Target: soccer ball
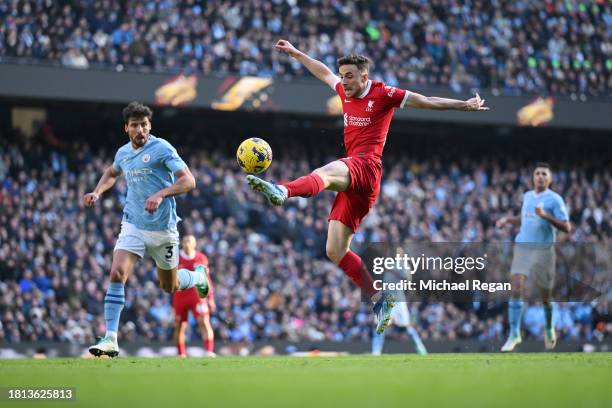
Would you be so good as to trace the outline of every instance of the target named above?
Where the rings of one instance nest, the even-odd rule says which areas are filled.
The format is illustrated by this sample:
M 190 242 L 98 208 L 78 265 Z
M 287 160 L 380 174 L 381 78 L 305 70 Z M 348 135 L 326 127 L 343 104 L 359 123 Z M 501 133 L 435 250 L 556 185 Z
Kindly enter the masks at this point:
M 258 138 L 250 138 L 243 141 L 238 148 L 236 156 L 239 165 L 246 173 L 260 173 L 266 170 L 270 165 L 272 161 L 272 150 L 268 143 L 262 139 Z

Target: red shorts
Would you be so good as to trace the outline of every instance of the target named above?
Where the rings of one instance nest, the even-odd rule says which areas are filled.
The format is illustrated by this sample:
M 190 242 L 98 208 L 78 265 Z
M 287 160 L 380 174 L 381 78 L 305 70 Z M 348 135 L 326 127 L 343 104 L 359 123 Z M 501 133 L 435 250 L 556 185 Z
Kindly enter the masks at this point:
M 382 160 L 377 156 L 369 155 L 367 156 L 355 156 L 339 159 L 348 166 L 351 181 L 349 187 L 344 191 L 337 194 L 332 206 L 328 220 L 335 220 L 339 221 L 355 232 L 363 219 L 374 205 L 379 194 L 382 174 Z
M 200 317 L 208 316 L 209 312 L 209 308 L 206 299 L 201 299 L 195 290 L 187 293 L 181 293 L 179 296 L 175 293 L 172 304 L 175 314 L 175 320 L 177 323 L 182 322 L 186 322 L 188 319 L 188 314 L 190 310 L 196 319 Z

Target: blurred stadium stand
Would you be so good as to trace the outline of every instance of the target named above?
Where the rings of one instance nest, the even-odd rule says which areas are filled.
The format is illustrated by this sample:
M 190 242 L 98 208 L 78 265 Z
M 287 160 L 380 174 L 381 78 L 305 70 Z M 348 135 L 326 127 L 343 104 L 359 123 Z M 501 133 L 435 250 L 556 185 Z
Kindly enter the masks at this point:
M 459 93 L 468 92 L 472 89 L 490 89 L 497 95 L 541 94 L 566 95 L 576 99 L 599 97 L 610 98 L 612 64 L 612 7 L 608 1 L 526 1 L 457 2 L 452 0 L 372 1 L 352 2 L 289 0 L 262 0 L 254 2 L 175 0 L 33 1 L 4 1 L 0 5 L 0 57 L 47 61 L 75 68 L 99 67 L 117 69 L 132 68 L 157 72 L 214 74 L 224 76 L 230 74 L 291 78 L 307 75 L 305 69 L 288 58 L 272 52 L 275 41 L 280 37 L 293 41 L 297 47 L 333 67 L 338 56 L 354 51 L 368 55 L 375 63 L 372 76 L 389 84 L 440 85 Z
M 198 190 L 178 199 L 182 231 L 196 234 L 201 249 L 210 257 L 219 311 L 212 321 L 219 339 L 232 342 L 273 341 L 366 341 L 370 338 L 371 313 L 360 301 L 360 295 L 340 271 L 324 258 L 325 222 L 333 193 L 325 193 L 313 200 L 297 199 L 282 209 L 273 208 L 248 190 L 233 157 L 235 147 L 244 136 L 264 136 L 274 148 L 275 160 L 267 177 L 285 180 L 313 169 L 340 154 L 341 129 L 332 118 L 245 113 L 221 113 L 159 108 L 153 120 L 154 134 L 171 140 L 196 174 Z M 14 128 L 3 127 L 0 148 L 0 238 L 0 310 L 2 343 L 56 341 L 85 344 L 103 330 L 102 304 L 112 249 L 119 226 L 125 182 L 120 180 L 114 190 L 106 194 L 95 209 L 85 211 L 80 204 L 81 196 L 93 186 L 117 147 L 127 140 L 121 132 L 120 106 L 60 103 L 44 107 L 45 120 L 30 138 Z M 384 180 L 380 199 L 354 240 L 361 247 L 369 242 L 432 239 L 446 241 L 509 241 L 514 232 L 495 230 L 492 222 L 508 210 L 518 211 L 518 200 L 528 185 L 532 163 L 541 159 L 551 162 L 555 171 L 554 189 L 566 197 L 574 227 L 570 240 L 611 244 L 612 176 L 608 163 L 612 146 L 606 133 L 585 131 L 462 126 L 403 124 L 392 127 L 386 149 Z M 488 343 L 500 341 L 505 333 L 505 306 L 501 302 L 476 305 L 427 303 L 411 304 L 417 327 L 426 341 L 466 339 Z M 156 285 L 154 265 L 146 258 L 130 277 L 121 327 L 122 340 L 165 342 L 171 339 L 172 314 L 168 297 Z M 612 334 L 609 294 L 589 304 L 559 304 L 556 324 L 562 339 L 606 343 Z M 541 335 L 542 315 L 526 310 L 526 337 L 536 340 Z M 11 104 L 1 104 L 2 123 L 11 123 Z M 404 334 L 392 331 L 390 338 L 402 340 Z
M 234 159 L 236 145 L 247 136 L 260 136 L 271 143 L 276 158 L 267 177 L 286 180 L 309 171 L 342 154 L 342 122 L 333 93 L 292 60 L 273 51 L 274 42 L 282 36 L 332 68 L 338 56 L 355 50 L 373 59 L 372 78 L 430 95 L 466 97 L 478 89 L 493 109 L 485 115 L 411 110 L 398 111 L 387 141 L 383 187 L 379 202 L 354 240 L 357 247 L 381 240 L 510 241 L 514 231 L 493 229 L 493 221 L 508 210 L 516 211 L 535 161 L 550 161 L 556 174 L 553 188 L 566 198 L 575 228 L 568 240 L 612 246 L 612 150 L 610 104 L 612 93 L 612 5 L 607 1 L 476 1 L 464 6 L 452 0 L 373 1 L 352 2 L 289 0 L 227 1 L 29 0 L 0 2 L 0 348 L 16 346 L 22 350 L 50 342 L 81 348 L 104 330 L 102 311 L 112 248 L 119 228 L 125 181 L 106 194 L 94 210 L 84 211 L 79 200 L 94 184 L 118 147 L 126 142 L 120 119 L 121 105 L 135 99 L 156 105 L 152 132 L 173 142 L 197 176 L 198 190 L 178 199 L 182 231 L 194 233 L 211 261 L 219 311 L 213 318 L 216 336 L 226 344 L 300 343 L 306 349 L 315 344 L 364 344 L 371 336 L 372 316 L 342 272 L 324 258 L 326 218 L 333 194 L 328 192 L 313 200 L 294 199 L 283 209 L 272 208 L 247 189 Z M 502 302 L 463 304 L 425 302 L 410 304 L 417 328 L 431 349 L 487 350 L 505 337 L 506 309 Z M 129 280 L 120 336 L 125 344 L 166 344 L 171 338 L 172 316 L 168 297 L 157 287 L 152 261 L 144 259 Z M 559 304 L 556 325 L 565 348 L 575 350 L 586 344 L 609 345 L 612 335 L 612 298 L 609 291 L 592 303 Z M 526 343 L 540 341 L 543 319 L 536 306 L 525 312 Z M 392 331 L 389 342 L 406 340 L 403 333 Z

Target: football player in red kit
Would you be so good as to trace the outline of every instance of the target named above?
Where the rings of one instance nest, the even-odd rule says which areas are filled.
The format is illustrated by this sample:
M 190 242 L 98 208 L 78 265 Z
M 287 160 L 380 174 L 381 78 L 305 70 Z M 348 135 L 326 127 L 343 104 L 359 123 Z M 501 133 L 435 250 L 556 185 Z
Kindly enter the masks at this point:
M 373 206 L 379 194 L 382 171 L 382 155 L 389 127 L 395 108 L 417 108 L 442 110 L 487 111 L 482 98 L 478 95 L 466 101 L 425 96 L 370 80 L 368 76 L 369 61 L 365 56 L 350 54 L 337 60 L 339 76 L 334 73 L 325 65 L 297 49 L 286 40 L 279 40 L 275 46 L 277 50 L 288 54 L 306 67 L 314 76 L 328 85 L 340 96 L 344 117 L 344 141 L 347 157 L 331 162 L 296 180 L 280 185 L 266 181 L 252 175 L 247 175 L 247 182 L 252 189 L 261 193 L 274 205 L 281 205 L 290 197 L 312 197 L 327 189 L 337 192 L 330 214 L 326 248 L 327 257 L 345 272 L 372 300 L 377 318 L 376 333 L 382 333 L 388 325 L 394 303 L 393 296 L 379 292 L 374 287 L 372 278 L 360 257 L 349 249 L 351 240 L 361 221 Z
M 203 299 L 200 298 L 195 290 L 187 290 L 175 292 L 173 299 L 173 306 L 175 313 L 175 340 L 177 347 L 178 355 L 182 357 L 186 357 L 185 340 L 185 331 L 187 326 L 188 314 L 190 310 L 197 321 L 199 329 L 202 335 L 204 348 L 209 356 L 215 356 L 214 349 L 214 333 L 210 321 L 210 313 L 214 313 L 216 307 L 214 302 L 212 282 L 208 273 L 208 259 L 203 253 L 196 250 L 196 241 L 194 235 L 186 235 L 182 240 L 182 249 L 179 254 L 179 268 L 192 268 L 198 265 L 203 265 L 207 270 L 207 276 L 209 288 L 209 292 L 207 297 Z

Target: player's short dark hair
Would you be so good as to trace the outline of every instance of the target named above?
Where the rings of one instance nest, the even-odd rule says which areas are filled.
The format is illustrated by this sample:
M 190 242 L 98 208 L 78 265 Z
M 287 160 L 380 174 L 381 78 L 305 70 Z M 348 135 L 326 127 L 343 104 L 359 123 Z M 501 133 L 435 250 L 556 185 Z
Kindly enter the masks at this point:
M 534 169 L 533 167 L 534 172 L 536 168 L 545 168 L 551 171 L 551 167 L 549 163 L 545 162 L 537 162 L 535 165 Z
M 356 65 L 357 69 L 361 72 L 368 72 L 370 65 L 370 60 L 366 57 L 362 55 L 352 53 L 342 57 L 337 60 L 338 67 L 345 65 Z
M 147 106 L 137 101 L 133 101 L 126 106 L 123 110 L 122 113 L 124 121 L 127 124 L 130 118 L 134 118 L 138 119 L 146 117 L 150 120 L 152 119 L 153 113 L 151 109 Z

